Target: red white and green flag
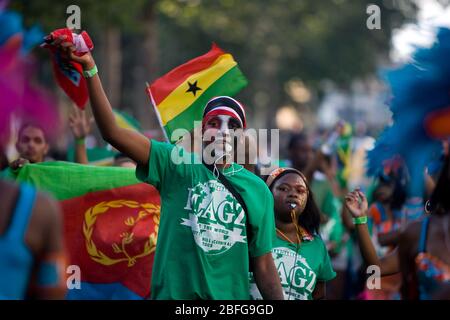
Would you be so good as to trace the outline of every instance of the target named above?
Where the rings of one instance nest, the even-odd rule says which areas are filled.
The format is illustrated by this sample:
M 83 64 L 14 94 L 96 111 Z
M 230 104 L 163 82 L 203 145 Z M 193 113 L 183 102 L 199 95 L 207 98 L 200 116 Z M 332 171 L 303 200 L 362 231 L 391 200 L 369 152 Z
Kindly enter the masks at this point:
M 210 99 L 214 97 L 223 95 L 234 96 L 247 86 L 248 82 L 231 54 L 225 52 L 213 43 L 211 50 L 207 53 L 191 60 L 184 64 L 179 66 L 155 81 L 146 88 L 158 116 L 160 123 L 164 130 L 168 141 L 176 142 L 176 137 L 172 137 L 172 132 L 177 129 L 185 129 L 188 131 L 194 130 L 194 122 L 202 120 L 203 108 Z
M 58 199 L 63 210 L 65 244 L 70 264 L 79 266 L 81 273 L 81 288 L 68 290 L 67 299 L 142 299 L 150 297 L 151 276 L 159 223 L 160 205 L 160 195 L 154 187 L 138 181 L 135 177 L 134 169 L 114 167 L 105 167 L 87 166 L 63 162 L 46 162 L 38 164 L 29 164 L 20 169 L 17 179 L 34 185 L 39 189 L 49 192 Z

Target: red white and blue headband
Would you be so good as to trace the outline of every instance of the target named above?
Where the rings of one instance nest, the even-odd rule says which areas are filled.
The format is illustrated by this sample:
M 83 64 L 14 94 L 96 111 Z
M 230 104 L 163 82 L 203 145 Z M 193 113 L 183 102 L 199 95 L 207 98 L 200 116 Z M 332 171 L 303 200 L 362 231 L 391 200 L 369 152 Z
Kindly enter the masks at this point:
M 236 100 L 230 97 L 226 96 L 221 96 L 211 99 L 206 105 L 203 114 L 203 121 L 202 125 L 204 126 L 205 124 L 211 117 L 221 115 L 226 115 L 231 117 L 239 121 L 243 129 L 247 128 L 246 127 L 246 119 L 245 112 L 244 108 L 242 104 Z

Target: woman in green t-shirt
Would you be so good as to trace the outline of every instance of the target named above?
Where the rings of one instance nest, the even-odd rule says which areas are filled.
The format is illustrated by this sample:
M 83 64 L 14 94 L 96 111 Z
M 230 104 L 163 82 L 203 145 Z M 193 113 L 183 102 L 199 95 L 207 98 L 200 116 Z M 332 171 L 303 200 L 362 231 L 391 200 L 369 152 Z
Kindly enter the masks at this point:
M 279 168 L 272 172 L 268 177 L 266 182 L 273 195 L 276 227 L 276 236 L 273 242 L 272 254 L 280 277 L 286 300 L 308 300 L 325 298 L 325 283 L 335 277 L 335 273 L 332 268 L 326 247 L 319 234 L 320 212 L 314 200 L 312 193 L 305 177 L 300 171 L 290 168 Z M 261 299 L 253 280 L 251 281 L 251 296 L 255 299 Z

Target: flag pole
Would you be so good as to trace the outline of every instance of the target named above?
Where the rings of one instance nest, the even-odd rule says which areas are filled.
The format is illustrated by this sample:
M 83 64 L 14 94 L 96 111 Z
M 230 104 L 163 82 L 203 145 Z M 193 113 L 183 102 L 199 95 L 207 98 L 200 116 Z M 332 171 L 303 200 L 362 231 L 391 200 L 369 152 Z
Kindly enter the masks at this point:
M 166 141 L 170 143 L 170 141 L 169 139 L 162 123 L 162 120 L 158 111 L 156 107 L 156 105 L 152 96 L 149 83 L 147 81 L 146 84 L 146 92 L 150 100 L 153 107 L 153 109 L 157 117 L 158 121 L 158 122 L 163 133 Z

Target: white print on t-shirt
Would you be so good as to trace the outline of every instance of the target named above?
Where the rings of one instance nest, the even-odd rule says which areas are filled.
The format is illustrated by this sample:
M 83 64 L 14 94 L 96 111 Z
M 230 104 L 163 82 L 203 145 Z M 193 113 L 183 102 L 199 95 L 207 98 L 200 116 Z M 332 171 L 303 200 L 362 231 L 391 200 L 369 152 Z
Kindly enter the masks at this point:
M 296 255 L 295 251 L 285 247 L 276 247 L 272 249 L 272 255 L 279 274 L 284 293 L 285 300 L 307 300 L 314 290 L 316 281 L 316 274 L 310 267 L 304 257 L 297 253 L 297 259 L 295 264 L 294 262 Z M 256 285 L 253 282 L 250 289 L 250 293 L 253 299 L 263 299 Z
M 218 254 L 223 253 L 230 249 L 236 243 L 246 243 L 246 236 L 242 234 L 245 227 L 245 213 L 240 204 L 224 186 L 223 184 L 216 180 L 210 180 L 207 182 L 198 184 L 194 187 L 189 189 L 188 197 L 185 209 L 190 211 L 188 219 L 182 218 L 181 225 L 186 226 L 191 228 L 196 244 L 205 252 L 209 254 Z
M 307 299 L 306 291 L 311 294 L 314 290 L 316 279 L 316 274 L 310 267 L 304 257 L 297 253 L 297 260 L 294 261 L 296 255 L 295 251 L 285 247 L 277 247 L 272 249 L 272 255 L 279 274 L 280 278 L 285 294 L 285 299 L 289 300 L 298 299 Z

